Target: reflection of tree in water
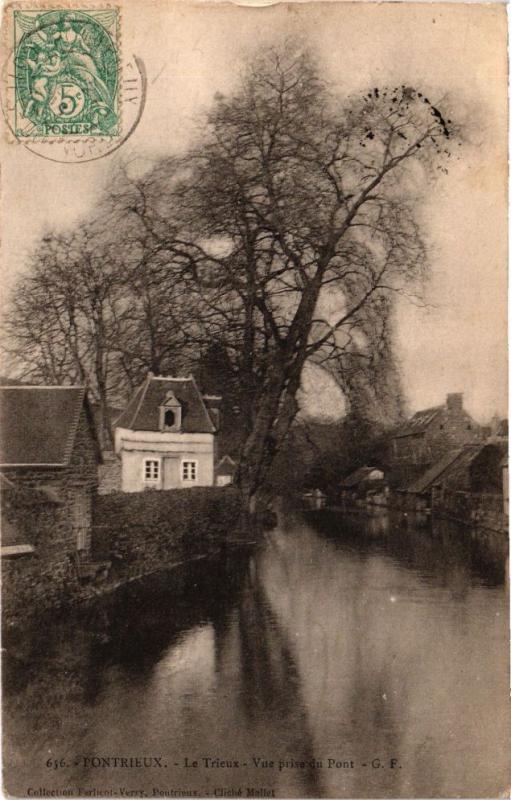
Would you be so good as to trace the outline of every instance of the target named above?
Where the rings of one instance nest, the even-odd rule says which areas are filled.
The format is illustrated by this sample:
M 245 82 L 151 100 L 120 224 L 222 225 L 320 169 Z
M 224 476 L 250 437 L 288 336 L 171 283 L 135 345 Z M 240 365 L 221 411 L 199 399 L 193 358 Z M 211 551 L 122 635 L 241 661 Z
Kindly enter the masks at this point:
M 314 755 L 307 714 L 301 694 L 300 680 L 286 632 L 280 625 L 265 596 L 258 565 L 258 558 L 251 560 L 240 597 L 237 621 L 239 644 L 240 688 L 239 699 L 256 743 L 266 741 L 266 754 L 269 758 L 282 759 L 290 758 L 310 762 Z M 300 782 L 304 796 L 321 796 L 319 772 L 308 765 L 305 769 L 282 772 L 280 778 L 284 784 Z M 222 630 L 216 629 L 220 659 L 222 648 Z
M 2 659 L 4 756 L 7 786 L 11 794 L 21 794 L 38 776 L 44 785 L 62 784 L 58 774 L 47 770 L 45 766 L 49 753 L 71 759 L 79 750 L 84 738 L 97 722 L 97 708 L 109 686 L 112 674 L 136 691 L 145 684 L 161 654 L 175 643 L 183 632 L 214 616 L 222 616 L 235 601 L 243 570 L 243 563 L 210 563 L 182 574 L 169 573 L 130 585 L 122 590 L 99 599 L 89 607 L 53 617 L 29 629 L 4 633 L 4 654 Z
M 330 776 L 343 787 L 343 795 L 359 798 L 375 796 L 398 797 L 413 797 L 440 796 L 445 776 L 444 771 L 426 737 L 416 745 L 411 759 L 407 740 L 413 721 L 403 717 L 403 710 L 409 706 L 409 686 L 400 680 L 400 664 L 395 662 L 399 656 L 384 652 L 371 658 L 364 637 L 368 622 L 361 598 L 357 595 L 353 604 L 353 624 L 360 635 L 349 640 L 353 651 L 349 690 L 344 695 L 338 718 L 340 727 L 330 729 L 330 736 L 341 743 L 359 767 L 347 775 Z M 374 757 L 381 759 L 382 767 L 375 769 L 371 766 Z M 396 758 L 401 765 L 393 769 L 389 768 L 391 758 Z
M 244 569 L 244 555 L 235 564 L 233 560 L 205 561 L 189 566 L 184 570 L 175 570 L 169 573 L 162 572 L 122 588 L 103 604 L 104 626 L 104 640 L 101 647 L 96 648 L 94 657 L 98 672 L 110 665 L 115 665 L 137 682 L 144 683 L 162 654 L 177 641 L 183 632 L 222 616 L 236 602 Z
M 341 518 L 324 514 L 329 525 L 321 536 L 297 519 L 289 530 L 277 529 L 260 561 L 267 597 L 281 626 L 288 632 L 308 714 L 310 732 L 316 753 L 340 750 L 343 756 L 367 763 L 374 757 L 401 759 L 402 770 L 368 768 L 342 772 L 328 771 L 321 776 L 328 796 L 451 796 L 465 786 L 485 792 L 495 786 L 504 772 L 504 756 L 501 743 L 509 727 L 507 714 L 499 704 L 497 687 L 483 681 L 482 662 L 501 687 L 506 665 L 502 650 L 495 649 L 496 638 L 505 629 L 503 593 L 495 590 L 477 574 L 466 555 L 471 543 L 448 531 L 439 531 L 436 538 L 426 531 L 393 531 L 391 527 L 366 531 L 362 520 L 350 526 Z M 481 767 L 479 750 L 492 764 Z
M 473 543 L 447 530 L 396 530 L 390 525 L 363 527 L 325 516 L 329 526 L 319 535 L 297 517 L 273 532 L 250 562 L 238 553 L 230 564 L 224 558 L 182 575 L 154 577 L 97 602 L 87 613 L 78 613 L 17 639 L 4 632 L 4 748 L 9 791 L 18 795 L 36 780 L 49 787 L 61 785 L 61 776 L 44 768 L 48 753 L 102 752 L 107 747 L 140 747 L 149 742 L 155 751 L 171 747 L 184 756 L 195 746 L 202 754 L 304 760 L 334 756 L 364 760 L 405 755 L 404 770 L 304 770 L 232 772 L 221 780 L 278 787 L 279 796 L 369 796 L 414 796 L 464 783 L 492 788 L 491 774 L 502 774 L 505 721 L 488 683 L 477 680 L 483 658 L 490 674 L 500 676 L 501 658 L 491 648 L 504 620 L 502 593 L 489 587 L 488 573 L 481 579 L 467 553 L 473 553 Z M 472 726 L 471 737 L 462 739 L 468 749 L 462 759 L 450 732 Z M 493 709 L 492 730 L 477 727 L 487 708 Z M 477 747 L 491 759 L 483 779 L 476 752 Z M 203 788 L 201 774 L 187 779 Z

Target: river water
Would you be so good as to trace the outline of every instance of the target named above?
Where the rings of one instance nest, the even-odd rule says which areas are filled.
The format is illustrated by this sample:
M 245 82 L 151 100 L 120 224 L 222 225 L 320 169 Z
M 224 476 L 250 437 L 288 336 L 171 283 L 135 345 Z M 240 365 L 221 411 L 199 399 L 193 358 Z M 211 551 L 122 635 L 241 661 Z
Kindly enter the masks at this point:
M 220 561 L 200 564 L 185 574 L 166 574 L 131 585 L 85 610 L 20 637 L 5 633 L 3 667 L 4 789 L 15 796 L 48 796 L 52 790 L 76 796 L 118 796 L 133 791 L 137 796 L 374 797 L 498 797 L 511 784 L 507 585 L 504 542 L 477 539 L 470 531 L 449 527 L 404 530 L 384 516 L 348 520 L 327 512 L 304 518 L 298 512 L 286 514 L 255 551 L 234 552 Z M 130 759 L 147 759 L 140 766 Z

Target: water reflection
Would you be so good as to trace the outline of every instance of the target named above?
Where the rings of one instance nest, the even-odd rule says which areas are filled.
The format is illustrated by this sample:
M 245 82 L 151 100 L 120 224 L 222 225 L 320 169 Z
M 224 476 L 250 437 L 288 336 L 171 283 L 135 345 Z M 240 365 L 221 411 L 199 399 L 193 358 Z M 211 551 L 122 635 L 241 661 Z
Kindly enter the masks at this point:
M 25 796 L 28 787 L 100 789 L 117 794 L 121 788 L 153 795 L 153 789 L 196 790 L 201 796 L 251 788 L 284 797 L 498 796 L 509 782 L 510 768 L 507 750 L 511 729 L 508 703 L 507 618 L 503 544 L 488 546 L 448 525 L 433 531 L 401 527 L 385 516 L 348 520 L 323 512 L 307 519 L 289 512 L 254 554 L 238 553 L 222 563 L 204 565 L 185 575 L 167 575 L 137 584 L 101 601 L 95 608 L 16 642 L 4 635 L 4 742 L 5 786 L 12 795 Z M 162 769 L 87 768 L 78 756 L 163 756 L 169 766 Z M 205 757 L 239 762 L 239 768 L 204 768 Z M 48 756 L 62 758 L 70 765 L 59 771 L 46 768 Z M 275 764 L 256 768 L 253 758 Z M 328 758 L 345 766 L 328 768 Z

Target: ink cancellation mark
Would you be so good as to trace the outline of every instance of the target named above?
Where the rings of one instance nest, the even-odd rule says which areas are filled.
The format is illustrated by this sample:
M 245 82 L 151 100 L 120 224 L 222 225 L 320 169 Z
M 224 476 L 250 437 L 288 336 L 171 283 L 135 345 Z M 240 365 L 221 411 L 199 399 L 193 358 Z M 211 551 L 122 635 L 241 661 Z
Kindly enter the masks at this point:
M 40 12 L 13 10 L 14 44 L 14 77 L 16 96 L 14 125 L 17 137 L 42 138 L 83 135 L 115 137 L 119 135 L 119 10 L 113 9 L 82 11 L 65 9 Z
M 103 157 L 117 149 L 132 133 L 141 117 L 145 99 L 145 75 L 142 62 L 134 56 L 123 63 L 121 53 L 120 12 L 117 7 L 29 7 L 17 4 L 6 9 L 11 47 L 9 57 L 4 65 L 2 103 L 10 128 L 16 139 L 38 155 L 58 162 L 83 162 Z

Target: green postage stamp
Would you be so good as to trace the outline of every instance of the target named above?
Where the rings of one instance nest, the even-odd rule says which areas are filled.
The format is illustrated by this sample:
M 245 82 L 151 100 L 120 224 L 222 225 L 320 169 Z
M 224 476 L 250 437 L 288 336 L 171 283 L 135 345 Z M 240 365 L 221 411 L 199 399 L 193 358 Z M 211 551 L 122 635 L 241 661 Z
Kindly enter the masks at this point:
M 27 140 L 37 138 L 118 137 L 121 131 L 120 118 L 120 54 L 119 9 L 114 7 L 95 8 L 48 8 L 12 10 L 12 61 L 14 89 L 13 95 L 13 128 L 17 138 Z

